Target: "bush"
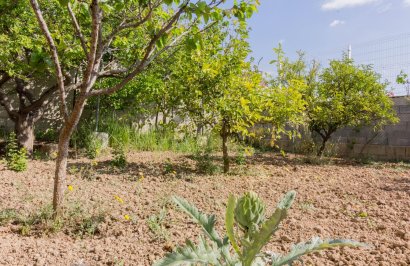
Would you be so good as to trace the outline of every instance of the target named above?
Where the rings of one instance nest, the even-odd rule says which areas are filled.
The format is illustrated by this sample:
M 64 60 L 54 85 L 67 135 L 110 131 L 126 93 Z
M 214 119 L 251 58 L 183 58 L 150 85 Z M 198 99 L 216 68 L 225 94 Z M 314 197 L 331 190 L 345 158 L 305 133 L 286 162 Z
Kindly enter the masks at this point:
M 40 141 L 53 142 L 58 141 L 58 130 L 52 128 L 48 128 L 48 129 L 41 131 L 36 132 L 36 137 L 35 135 L 36 140 Z
M 215 174 L 220 171 L 220 167 L 214 163 L 212 156 L 212 152 L 214 148 L 214 138 L 211 136 L 207 138 L 206 142 L 202 148 L 198 150 L 194 156 L 194 160 L 196 161 L 196 167 L 197 171 L 203 174 L 211 175 Z
M 118 168 L 122 169 L 126 167 L 127 163 L 127 162 L 124 150 L 122 149 L 118 150 L 114 150 L 114 157 L 112 161 L 111 162 L 112 165 Z
M 19 148 L 17 142 L 16 136 L 14 132 L 9 135 L 7 142 L 6 151 L 6 157 L 7 167 L 11 170 L 18 172 L 26 171 L 27 167 L 27 152 L 25 148 Z
M 294 200 L 296 193 L 290 190 L 284 197 L 277 206 L 276 210 L 269 217 L 265 217 L 266 206 L 255 193 L 251 192 L 247 193 L 242 197 L 238 199 L 232 195 L 229 198 L 226 210 L 225 224 L 226 230 L 226 237 L 221 238 L 215 228 L 216 221 L 215 216 L 203 214 L 195 207 L 182 198 L 174 197 L 174 202 L 185 212 L 193 218 L 203 229 L 205 236 L 201 236 L 198 246 L 187 239 L 185 247 L 179 248 L 174 252 L 169 254 L 164 258 L 153 265 L 157 266 L 182 265 L 214 265 L 227 266 L 234 265 L 238 266 L 265 265 L 279 266 L 280 265 L 292 265 L 292 262 L 299 260 L 302 255 L 329 248 L 340 246 L 348 246 L 355 247 L 366 246 L 365 244 L 349 240 L 340 239 L 332 240 L 322 240 L 317 237 L 308 242 L 293 245 L 290 252 L 285 255 L 269 252 L 262 252 L 263 247 L 268 243 L 271 237 L 279 228 L 280 222 L 286 218 L 287 212 Z
M 88 158 L 93 159 L 94 159 L 100 156 L 102 151 L 102 141 L 94 136 L 94 135 L 91 134 L 86 137 L 88 138 L 85 144 L 86 154 Z

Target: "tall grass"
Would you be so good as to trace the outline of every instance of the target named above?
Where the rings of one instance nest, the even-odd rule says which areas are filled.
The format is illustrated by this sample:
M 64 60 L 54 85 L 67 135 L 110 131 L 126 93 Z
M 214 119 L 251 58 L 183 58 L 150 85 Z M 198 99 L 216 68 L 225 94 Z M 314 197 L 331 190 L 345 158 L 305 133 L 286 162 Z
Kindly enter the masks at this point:
M 127 120 L 118 119 L 115 117 L 106 116 L 100 123 L 100 127 L 99 131 L 105 132 L 109 134 L 110 147 L 117 150 L 153 151 L 171 151 L 185 153 L 190 153 L 194 154 L 203 149 L 204 145 L 208 145 L 212 142 L 211 151 L 218 151 L 220 146 L 220 141 L 217 135 L 213 134 L 209 136 L 198 136 L 191 134 L 186 134 L 176 133 L 173 129 L 161 128 L 157 130 L 151 130 L 144 132 L 137 129 Z M 91 123 L 83 123 L 78 129 L 75 138 L 79 147 L 86 147 L 89 143 L 94 129 Z M 211 142 L 203 139 L 205 138 L 212 138 Z

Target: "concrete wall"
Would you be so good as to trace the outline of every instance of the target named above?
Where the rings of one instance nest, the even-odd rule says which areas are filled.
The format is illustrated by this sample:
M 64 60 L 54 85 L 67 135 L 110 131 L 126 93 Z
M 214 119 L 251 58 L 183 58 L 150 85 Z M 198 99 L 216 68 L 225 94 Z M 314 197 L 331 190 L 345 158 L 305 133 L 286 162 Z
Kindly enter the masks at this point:
M 51 127 L 56 127 L 59 123 L 61 119 L 60 116 L 58 102 L 58 95 L 56 91 L 51 97 L 52 101 L 48 104 L 41 119 L 36 123 L 36 129 L 41 130 L 45 130 Z M 0 138 L 7 132 L 14 130 L 14 123 L 8 116 L 3 106 L 0 105 Z M 36 101 L 40 94 L 45 90 L 52 86 L 56 82 L 51 78 L 46 78 L 42 81 L 37 84 L 29 83 L 29 90 L 34 91 L 33 92 Z M 12 105 L 15 110 L 18 110 L 19 107 L 18 102 L 18 98 L 17 94 L 14 90 L 14 81 L 8 81 L 1 89 L 5 91 L 9 96 L 12 101 Z M 69 96 L 69 102 L 72 96 L 72 92 Z
M 405 160 L 410 161 L 410 99 L 406 97 L 393 97 L 394 107 L 400 120 L 398 124 L 386 126 L 382 131 L 376 133 L 372 129 L 367 127 L 359 129 L 351 128 L 346 128 L 338 130 L 332 137 L 330 146 L 337 155 L 344 157 L 367 157 L 376 159 L 391 160 Z M 303 140 L 296 140 L 292 141 L 286 140 L 281 140 L 278 145 L 288 151 L 297 151 L 303 142 Z

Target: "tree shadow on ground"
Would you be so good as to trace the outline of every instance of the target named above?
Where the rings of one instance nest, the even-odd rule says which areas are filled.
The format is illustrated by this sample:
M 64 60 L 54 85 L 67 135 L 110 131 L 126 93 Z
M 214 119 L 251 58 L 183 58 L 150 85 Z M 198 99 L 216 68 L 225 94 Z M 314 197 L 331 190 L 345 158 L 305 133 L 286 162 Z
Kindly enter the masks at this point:
M 283 155 L 277 151 L 277 153 L 273 152 L 265 152 L 261 153 L 257 153 L 247 160 L 252 164 L 264 165 L 287 166 L 292 165 L 290 166 L 313 165 L 325 165 L 329 164 L 334 165 L 357 165 L 357 162 L 353 160 L 340 158 L 328 157 L 319 157 L 311 155 L 287 154 Z
M 179 178 L 197 173 L 195 166 L 181 160 L 177 162 L 173 161 L 158 162 L 144 163 L 128 162 L 122 167 L 118 167 L 113 164 L 113 160 L 105 160 L 97 163 L 89 162 L 77 162 L 68 164 L 68 169 L 69 173 L 78 175 L 84 179 L 98 179 L 98 175 L 115 175 L 122 176 L 128 179 L 132 179 L 135 181 L 141 178 L 141 177 L 152 176 L 163 179 L 170 179 Z
M 410 195 L 410 178 L 406 178 L 402 177 L 404 178 L 395 178 L 392 184 L 386 184 L 382 189 L 386 191 L 392 192 L 395 191 L 404 192 Z

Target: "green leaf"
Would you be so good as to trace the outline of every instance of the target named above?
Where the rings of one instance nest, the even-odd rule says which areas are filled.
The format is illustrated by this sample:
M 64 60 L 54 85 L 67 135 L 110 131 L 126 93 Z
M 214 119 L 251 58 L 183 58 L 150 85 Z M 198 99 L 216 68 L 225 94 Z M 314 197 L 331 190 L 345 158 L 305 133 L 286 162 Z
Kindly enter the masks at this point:
M 291 248 L 291 251 L 287 254 L 283 256 L 279 255 L 274 255 L 272 258 L 272 266 L 289 265 L 303 255 L 321 250 L 326 249 L 345 246 L 352 247 L 368 247 L 368 245 L 360 242 L 349 240 L 342 239 L 338 239 L 332 240 L 333 239 L 326 240 L 322 240 L 316 236 L 315 238 L 308 242 L 299 243 L 295 245 Z
M 67 6 L 70 0 L 59 0 L 57 1 L 61 4 L 59 5 L 66 6 Z
M 202 213 L 193 205 L 188 202 L 184 199 L 176 196 L 174 196 L 173 201 L 184 211 L 194 219 L 194 221 L 200 225 L 208 237 L 213 241 L 217 243 L 218 247 L 220 247 L 224 246 L 224 244 L 215 229 L 215 224 L 216 220 L 214 215 L 207 215 Z
M 225 222 L 226 232 L 232 246 L 239 256 L 241 256 L 241 252 L 238 244 L 236 240 L 234 229 L 234 213 L 236 202 L 236 198 L 232 195 L 229 196 L 227 207 L 226 210 Z
M 260 229 L 250 235 L 250 240 L 243 242 L 244 247 L 243 256 L 244 266 L 251 266 L 253 261 L 258 253 L 261 251 L 262 247 L 268 243 L 272 235 L 276 232 L 281 221 L 286 218 L 287 212 L 294 200 L 296 193 L 295 191 L 290 191 L 283 197 L 273 215 L 268 218 L 262 225 Z
M 165 266 L 188 265 L 209 265 L 222 266 L 221 262 L 220 264 L 221 253 L 217 246 L 214 242 L 208 244 L 202 236 L 199 243 L 197 247 L 189 240 L 186 241 L 186 246 L 178 249 L 174 252 L 166 255 L 166 257 L 159 261 L 153 264 L 155 266 Z

